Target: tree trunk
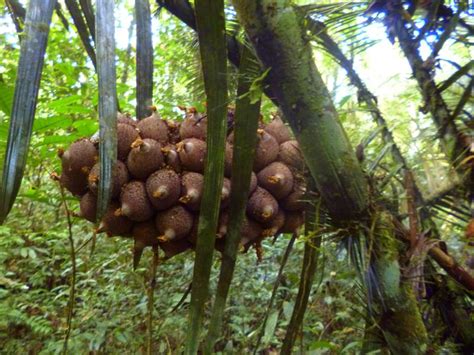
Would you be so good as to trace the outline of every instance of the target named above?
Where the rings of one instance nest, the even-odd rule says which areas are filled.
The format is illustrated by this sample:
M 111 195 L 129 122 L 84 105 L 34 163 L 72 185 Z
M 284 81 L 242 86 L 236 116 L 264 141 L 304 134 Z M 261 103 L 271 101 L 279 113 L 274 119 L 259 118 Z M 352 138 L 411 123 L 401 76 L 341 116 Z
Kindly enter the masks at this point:
M 340 123 L 329 93 L 314 63 L 310 47 L 304 38 L 298 16 L 287 0 L 233 0 L 238 16 L 255 48 L 258 56 L 265 68 L 270 68 L 267 81 L 295 135 L 310 171 L 325 203 L 334 220 L 350 220 L 363 224 L 357 220 L 362 216 L 370 217 L 368 210 L 368 186 L 347 136 Z M 378 300 L 377 308 L 382 310 L 378 322 L 388 347 L 402 353 L 415 354 L 422 354 L 426 347 L 426 331 L 409 285 L 402 284 L 396 241 L 392 225 L 385 222 L 386 218 L 379 225 L 379 233 L 383 238 L 377 241 L 378 252 L 373 267 L 382 293 Z
M 360 215 L 367 208 L 368 194 L 367 185 L 351 145 L 338 119 L 336 111 L 329 93 L 313 60 L 311 48 L 303 38 L 297 14 L 285 1 L 275 1 L 263 0 L 259 1 L 237 0 L 234 3 L 241 21 L 254 45 L 259 58 L 267 68 L 271 68 L 268 75 L 268 83 L 299 143 L 307 164 L 326 205 L 333 217 L 347 219 Z

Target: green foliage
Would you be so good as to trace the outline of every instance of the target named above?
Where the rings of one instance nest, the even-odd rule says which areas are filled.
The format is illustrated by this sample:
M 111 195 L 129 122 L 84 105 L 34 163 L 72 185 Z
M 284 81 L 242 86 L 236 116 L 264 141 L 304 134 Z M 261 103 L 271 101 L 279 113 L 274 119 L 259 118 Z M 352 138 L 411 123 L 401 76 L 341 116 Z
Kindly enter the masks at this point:
M 65 215 L 57 185 L 49 179 L 50 173 L 59 171 L 60 167 L 57 151 L 80 137 L 93 135 L 98 129 L 98 84 L 92 64 L 85 54 L 80 39 L 74 30 L 66 31 L 55 14 L 49 38 L 26 172 L 18 198 L 5 226 L 0 226 L 0 347 L 2 353 L 59 353 L 62 349 L 66 326 L 69 289 L 72 268 Z M 139 353 L 145 350 L 147 313 L 146 272 L 152 259 L 151 252 L 145 252 L 141 268 L 132 272 L 132 241 L 98 236 L 94 245 L 91 225 L 74 217 L 72 231 L 77 250 L 77 285 L 73 325 L 69 346 L 69 353 Z M 364 34 L 363 27 L 357 29 L 357 36 L 364 35 L 359 44 L 349 38 L 351 26 L 358 21 L 347 14 L 352 8 L 348 5 L 331 13 L 329 6 L 322 15 L 325 19 L 341 15 L 341 30 L 337 32 L 336 19 L 329 31 L 343 42 L 343 50 L 351 55 L 365 48 L 365 52 L 355 57 L 354 62 L 362 77 L 377 95 L 379 105 L 422 191 L 429 197 L 457 181 L 446 158 L 436 141 L 437 132 L 429 116 L 419 111 L 420 95 L 397 49 L 386 42 L 380 47 L 367 48 L 371 43 L 365 35 L 378 36 L 378 32 Z M 350 354 L 360 352 L 364 331 L 365 298 L 354 266 L 347 263 L 347 252 L 338 251 L 330 235 L 324 235 L 319 263 L 302 328 L 296 341 L 294 351 Z M 278 237 L 274 244 L 266 239 L 264 260 L 259 265 L 253 252 L 239 256 L 225 313 L 224 322 L 216 347 L 221 353 L 246 353 L 254 350 L 278 271 L 279 259 L 286 247 L 290 236 Z M 163 11 L 154 21 L 154 102 L 164 118 L 181 119 L 183 115 L 177 105 L 194 106 L 203 111 L 205 100 L 196 35 L 169 13 Z M 320 70 L 335 102 L 338 113 L 353 146 L 364 143 L 365 158 L 362 163 L 380 194 L 377 198 L 398 212 L 405 213 L 405 190 L 398 174 L 399 168 L 382 139 L 365 105 L 361 105 L 345 74 L 326 53 L 319 51 L 316 56 Z M 154 348 L 158 353 L 178 353 L 183 350 L 190 299 L 189 294 L 177 309 L 173 310 L 189 286 L 193 266 L 192 253 L 187 252 L 159 265 L 154 307 L 155 320 L 153 324 Z M 283 278 L 264 329 L 263 349 L 281 349 L 297 295 L 305 241 L 299 238 L 283 272 Z M 2 8 L 0 12 L 0 44 L 2 52 L 0 67 L 0 157 L 4 156 L 19 56 L 19 43 L 9 16 Z M 116 88 L 120 106 L 125 113 L 135 111 L 135 46 L 127 53 L 126 34 L 131 21 L 131 2 L 117 1 L 117 10 L 124 21 L 117 21 L 117 77 L 121 78 L 128 69 L 128 78 Z M 470 256 L 462 236 L 464 225 L 446 212 L 438 212 L 436 223 L 449 245 L 451 253 L 462 263 Z M 449 337 L 444 342 L 445 330 L 438 315 L 430 325 L 432 349 L 441 352 L 455 352 L 454 339 Z M 464 63 L 470 60 L 468 50 L 458 42 L 442 54 L 456 62 Z M 449 86 L 444 93 L 451 107 L 455 107 L 466 84 L 465 78 Z M 210 289 L 216 288 L 220 262 L 218 254 L 213 260 Z M 437 71 L 442 80 L 449 79 L 455 70 L 443 64 Z M 370 52 L 377 48 L 388 58 L 397 58 L 394 66 L 380 65 L 380 52 Z M 263 88 L 265 72 L 248 94 L 256 98 Z M 275 109 L 271 101 L 264 97 L 261 112 L 266 116 Z M 233 17 L 227 30 L 242 38 L 237 21 Z M 229 69 L 230 98 L 237 81 L 234 70 Z M 437 311 L 428 302 L 420 301 L 423 311 L 432 315 Z M 74 212 L 78 209 L 77 200 L 68 196 L 67 200 Z M 462 192 L 457 192 L 452 203 L 461 205 Z M 211 313 L 211 304 L 207 302 L 205 311 Z M 365 5 L 356 3 L 358 11 Z

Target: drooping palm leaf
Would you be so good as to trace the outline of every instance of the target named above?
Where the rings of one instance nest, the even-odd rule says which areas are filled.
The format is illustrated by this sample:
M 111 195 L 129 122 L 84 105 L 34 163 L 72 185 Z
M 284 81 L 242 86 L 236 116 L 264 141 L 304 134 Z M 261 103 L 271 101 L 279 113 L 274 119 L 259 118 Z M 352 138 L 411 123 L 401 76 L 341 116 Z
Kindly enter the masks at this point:
M 89 34 L 90 32 L 93 41 L 95 42 L 95 35 L 96 31 L 95 26 L 95 19 L 94 12 L 92 7 L 91 0 L 80 0 L 80 5 L 85 18 L 89 29 Z
M 66 5 L 70 13 L 83 45 L 91 61 L 95 68 L 97 68 L 97 62 L 96 55 L 95 51 L 91 42 L 91 37 L 90 37 L 88 28 L 82 15 L 82 13 L 76 0 L 66 0 Z
M 117 114 L 116 72 L 115 67 L 114 10 L 114 0 L 98 0 L 96 5 L 97 11 L 96 17 L 97 21 L 96 33 L 97 43 L 97 66 L 99 90 L 99 112 L 100 134 L 99 132 L 100 146 L 99 154 L 100 162 L 100 177 L 97 210 L 97 220 L 100 220 L 107 209 L 111 194 L 112 170 L 116 160 L 117 152 L 117 126 L 116 122 Z
M 141 119 L 151 114 L 150 107 L 152 103 L 153 91 L 153 50 L 152 39 L 151 18 L 149 2 L 148 0 L 135 0 L 135 11 L 137 27 L 137 63 L 136 67 L 137 99 L 136 115 L 137 119 Z
M 204 311 L 204 307 L 208 297 L 209 281 L 218 219 L 219 215 L 221 190 L 223 183 L 225 142 L 227 126 L 227 58 L 225 32 L 224 0 L 197 0 L 195 4 L 196 19 L 206 95 L 207 99 L 207 151 L 204 178 L 204 186 L 199 219 L 195 261 L 193 277 L 193 287 L 191 295 L 189 330 L 184 353 L 193 355 L 197 352 L 199 345 L 199 338 Z
M 41 2 L 31 0 L 26 14 L 25 27 L 22 43 L 17 75 L 13 105 L 7 146 L 0 189 L 0 223 L 4 222 L 13 204 L 19 190 L 23 176 L 31 137 L 41 76 L 52 14 L 56 0 L 46 0 Z
M 244 46 L 241 58 L 234 123 L 234 149 L 233 154 L 230 204 L 229 217 L 229 226 L 224 249 L 219 278 L 209 331 L 206 341 L 206 352 L 212 352 L 215 341 L 219 334 L 221 327 L 225 305 L 233 275 L 240 236 L 240 229 L 245 213 L 245 209 L 248 197 L 247 192 L 249 188 L 257 137 L 258 119 L 260 111 L 260 100 L 253 102 L 249 92 L 253 80 L 257 75 L 259 68 L 258 63 L 253 60 L 253 56 L 248 47 Z

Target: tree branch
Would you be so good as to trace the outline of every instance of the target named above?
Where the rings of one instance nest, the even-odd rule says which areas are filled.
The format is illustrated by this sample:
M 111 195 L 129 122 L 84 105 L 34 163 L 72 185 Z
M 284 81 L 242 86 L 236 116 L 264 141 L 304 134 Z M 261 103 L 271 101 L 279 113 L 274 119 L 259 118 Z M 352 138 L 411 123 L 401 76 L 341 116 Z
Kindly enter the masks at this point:
M 424 100 L 424 106 L 423 111 L 430 112 L 433 119 L 438 128 L 438 132 L 444 147 L 444 149 L 451 161 L 455 161 L 468 147 L 465 139 L 458 130 L 453 120 L 447 105 L 436 86 L 433 75 L 433 61 L 426 62 L 422 60 L 418 50 L 418 44 L 414 39 L 408 27 L 407 21 L 403 17 L 404 10 L 400 1 L 394 1 L 391 5 L 386 7 L 387 15 L 385 20 L 385 24 L 389 35 L 393 38 L 397 37 L 402 50 L 409 63 Z

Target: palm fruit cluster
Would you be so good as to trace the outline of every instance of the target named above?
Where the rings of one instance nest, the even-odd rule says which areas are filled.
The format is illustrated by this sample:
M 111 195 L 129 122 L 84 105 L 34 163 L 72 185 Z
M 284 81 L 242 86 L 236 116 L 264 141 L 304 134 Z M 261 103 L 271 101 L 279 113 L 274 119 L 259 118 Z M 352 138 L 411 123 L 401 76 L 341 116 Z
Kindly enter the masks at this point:
M 155 110 L 151 116 L 137 121 L 126 115 L 119 115 L 117 121 L 117 160 L 112 172 L 112 200 L 97 229 L 98 233 L 104 232 L 109 236 L 131 237 L 134 241 L 134 266 L 138 263 L 143 249 L 148 246 L 162 248 L 167 258 L 194 247 L 197 239 L 197 226 L 203 187 L 203 175 L 206 153 L 206 117 L 193 109 L 187 109 L 185 119 L 181 121 L 163 120 Z M 257 132 L 258 138 L 245 218 L 241 230 L 241 242 L 245 249 L 252 245 L 259 246 L 262 239 L 283 233 L 296 231 L 303 223 L 303 215 L 305 188 L 303 176 L 304 162 L 297 143 L 279 117 L 275 115 L 269 124 L 261 123 Z M 80 209 L 79 216 L 95 223 L 97 198 L 99 182 L 98 140 L 84 138 L 75 142 L 65 151 L 61 151 L 59 155 L 62 161 L 62 173 L 59 178 L 60 184 L 74 195 L 80 197 Z M 216 249 L 222 250 L 227 232 L 228 210 L 231 188 L 231 179 L 233 144 L 233 131 L 227 137 L 225 157 L 225 174 L 221 197 L 221 210 L 216 238 Z M 233 117 L 230 109 L 228 117 Z

